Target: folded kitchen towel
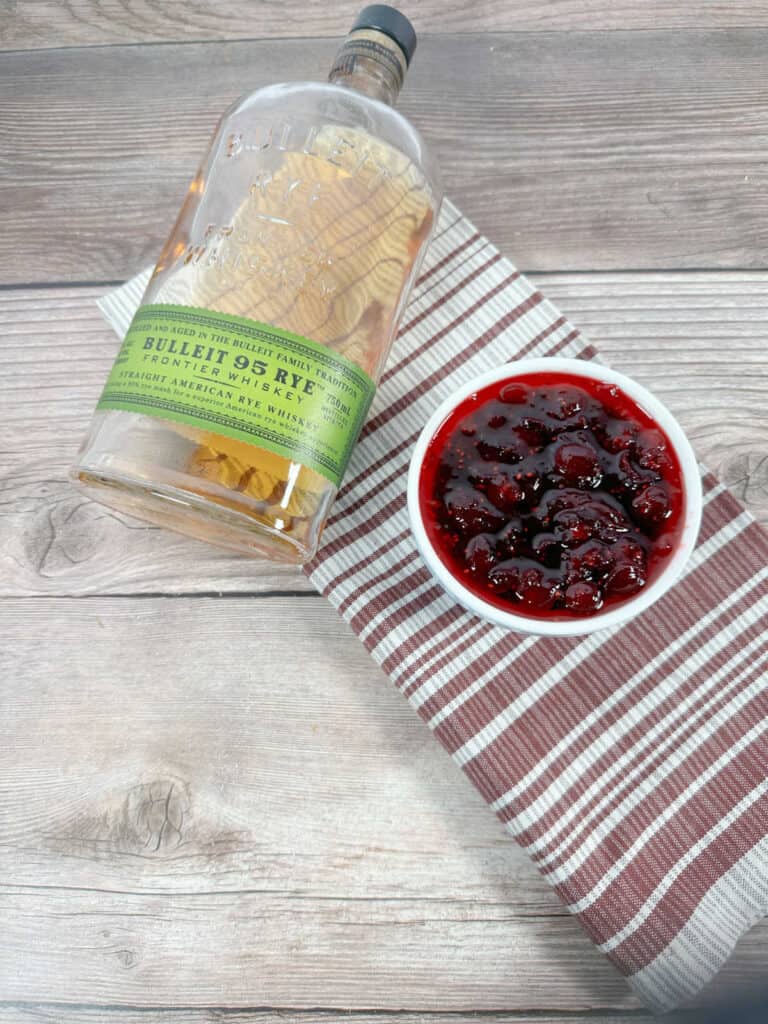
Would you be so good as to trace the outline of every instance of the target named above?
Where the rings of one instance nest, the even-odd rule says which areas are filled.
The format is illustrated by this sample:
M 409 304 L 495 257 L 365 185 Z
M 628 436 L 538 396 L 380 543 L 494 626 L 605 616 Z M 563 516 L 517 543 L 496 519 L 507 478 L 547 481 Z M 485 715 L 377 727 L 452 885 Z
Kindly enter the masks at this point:
M 318 554 L 306 570 L 313 584 L 329 599 L 468 776 L 593 939 L 653 1010 L 670 1009 L 699 990 L 725 961 L 739 936 L 768 911 L 768 536 L 713 476 L 704 474 L 705 513 L 699 543 L 682 579 L 657 605 L 628 625 L 580 639 L 527 638 L 486 624 L 464 611 L 442 592 L 422 563 L 409 532 L 406 510 L 406 479 L 411 449 L 423 424 L 438 403 L 464 381 L 506 360 L 551 354 L 593 359 L 597 354 L 570 323 L 451 204 L 447 203 Z M 141 298 L 148 271 L 99 302 L 104 315 L 122 337 Z

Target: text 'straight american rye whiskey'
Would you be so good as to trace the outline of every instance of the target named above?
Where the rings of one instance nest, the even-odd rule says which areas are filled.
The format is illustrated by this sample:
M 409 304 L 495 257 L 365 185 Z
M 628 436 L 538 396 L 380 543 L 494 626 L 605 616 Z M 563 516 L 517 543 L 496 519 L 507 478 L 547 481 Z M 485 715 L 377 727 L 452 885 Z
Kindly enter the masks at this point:
M 223 117 L 164 249 L 110 374 L 74 471 L 76 480 L 97 500 L 197 537 L 277 560 L 300 563 L 312 556 L 361 427 L 437 217 L 441 197 L 436 168 L 419 135 L 393 107 L 417 41 L 413 29 L 403 14 L 378 4 L 363 10 L 338 52 L 327 83 L 281 84 L 262 89 L 238 101 Z

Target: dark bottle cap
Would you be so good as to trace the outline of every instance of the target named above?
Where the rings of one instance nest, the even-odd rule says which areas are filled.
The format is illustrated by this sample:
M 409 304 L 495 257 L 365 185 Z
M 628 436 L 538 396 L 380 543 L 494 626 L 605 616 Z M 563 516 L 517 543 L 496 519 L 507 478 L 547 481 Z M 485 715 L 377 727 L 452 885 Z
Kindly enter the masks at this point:
M 380 31 L 396 42 L 404 54 L 408 66 L 418 43 L 415 31 L 409 19 L 399 11 L 385 4 L 375 4 L 366 7 L 357 16 L 351 30 L 371 29 Z

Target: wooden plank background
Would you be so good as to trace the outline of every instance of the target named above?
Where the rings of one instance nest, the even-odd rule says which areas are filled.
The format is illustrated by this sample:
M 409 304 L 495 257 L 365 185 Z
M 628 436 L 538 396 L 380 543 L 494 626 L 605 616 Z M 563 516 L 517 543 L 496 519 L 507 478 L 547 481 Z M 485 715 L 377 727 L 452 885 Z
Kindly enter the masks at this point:
M 272 80 L 321 76 L 358 4 L 113 0 L 0 0 L 0 207 L 4 229 L 0 257 L 0 723 L 0 1024 L 191 1024 L 337 1021 L 460 1024 L 480 1013 L 497 1024 L 627 1024 L 648 1018 L 335 614 L 296 571 L 246 561 L 164 533 L 83 501 L 67 482 L 67 470 L 117 345 L 94 306 L 95 297 L 154 258 L 216 118 L 236 94 Z M 729 3 L 494 0 L 403 5 L 423 35 L 400 106 L 426 133 L 438 153 L 449 195 L 587 332 L 610 362 L 653 387 L 681 418 L 701 456 L 768 523 L 766 85 L 768 4 L 754 0 Z M 707 998 L 737 990 L 766 976 L 765 925 L 745 938 Z M 312 753 L 313 774 L 296 775 L 297 750 Z
M 450 196 L 524 270 L 671 269 L 758 269 L 766 267 L 768 224 L 765 154 L 768 141 L 767 29 L 732 30 L 478 33 L 424 37 L 399 107 L 420 126 L 435 149 Z M 7 284 L 116 281 L 154 260 L 219 115 L 245 89 L 278 80 L 322 77 L 331 63 L 336 41 L 317 39 L 114 46 L 14 52 L 3 56 L 0 80 L 0 122 L 6 155 L 0 167 L 4 243 L 0 250 L 0 274 Z
M 3 24 L 0 30 L 0 48 L 13 49 L 188 41 L 223 41 L 239 39 L 274 39 L 343 36 L 362 4 L 346 0 L 330 5 L 294 0 L 277 3 L 266 0 L 217 0 L 216 4 L 193 0 L 0 0 Z M 625 0 L 550 0 L 545 4 L 522 0 L 488 0 L 470 5 L 463 0 L 403 0 L 398 7 L 429 33 L 580 30 L 597 32 L 614 30 L 724 28 L 768 28 L 768 10 L 763 0 L 684 0 L 675 4 L 664 0 L 645 0 L 642 4 Z

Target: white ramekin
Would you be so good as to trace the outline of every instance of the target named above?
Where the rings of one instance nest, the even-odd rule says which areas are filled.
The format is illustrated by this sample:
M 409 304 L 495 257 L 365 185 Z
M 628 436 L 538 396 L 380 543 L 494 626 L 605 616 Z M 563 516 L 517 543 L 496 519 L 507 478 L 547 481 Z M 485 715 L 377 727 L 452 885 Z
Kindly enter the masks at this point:
M 555 357 L 511 362 L 480 375 L 458 389 L 439 405 L 425 425 L 414 448 L 409 469 L 407 499 L 411 527 L 418 549 L 429 569 L 448 594 L 469 611 L 494 624 L 521 633 L 548 636 L 571 636 L 587 634 L 622 623 L 638 615 L 659 599 L 679 577 L 693 550 L 699 530 L 702 511 L 701 479 L 696 457 L 681 427 L 666 407 L 647 390 L 628 377 L 596 362 Z M 674 448 L 682 470 L 684 493 L 683 528 L 678 547 L 661 573 L 653 582 L 625 601 L 588 617 L 563 619 L 540 619 L 503 610 L 479 597 L 464 586 L 443 563 L 430 541 L 422 518 L 419 497 L 419 483 L 424 458 L 430 443 L 444 421 L 458 405 L 474 393 L 493 383 L 542 372 L 575 375 L 616 385 L 647 412 L 663 430 Z

